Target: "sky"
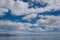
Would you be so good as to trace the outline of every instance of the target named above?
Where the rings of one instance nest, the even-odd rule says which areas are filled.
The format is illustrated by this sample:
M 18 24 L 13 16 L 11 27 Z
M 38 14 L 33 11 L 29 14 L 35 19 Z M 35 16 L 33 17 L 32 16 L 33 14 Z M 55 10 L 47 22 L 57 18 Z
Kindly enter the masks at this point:
M 60 32 L 60 0 L 0 0 L 0 33 L 3 32 Z

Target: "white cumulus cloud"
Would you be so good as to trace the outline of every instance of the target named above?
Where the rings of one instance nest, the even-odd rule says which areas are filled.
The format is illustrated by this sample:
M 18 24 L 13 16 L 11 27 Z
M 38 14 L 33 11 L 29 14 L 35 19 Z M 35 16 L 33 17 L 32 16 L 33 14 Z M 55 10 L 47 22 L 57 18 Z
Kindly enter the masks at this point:
M 44 16 L 40 19 L 37 21 L 37 24 L 40 26 L 46 26 L 46 28 L 50 29 L 54 29 L 55 28 L 60 29 L 60 16 L 51 16 L 48 15 Z M 44 18 L 45 18 L 45 19 L 44 20 Z
M 51 11 L 52 9 L 56 10 L 60 10 L 60 0 L 30 0 L 30 2 L 25 2 L 17 0 L 18 1 L 10 0 L 0 0 L 0 8 L 5 8 L 6 10 L 6 8 L 10 10 L 11 10 L 12 15 L 18 15 L 16 16 L 21 15 L 33 13 L 40 13 L 48 11 Z M 47 3 L 47 6 L 39 8 L 33 9 L 35 8 L 30 8 L 29 10 L 28 6 L 29 8 L 29 3 L 31 3 L 32 2 L 37 2 L 35 3 L 41 2 L 39 3 L 43 4 Z M 6 11 L 2 11 L 2 13 L 0 13 L 1 15 L 5 13 L 3 12 L 7 12 Z

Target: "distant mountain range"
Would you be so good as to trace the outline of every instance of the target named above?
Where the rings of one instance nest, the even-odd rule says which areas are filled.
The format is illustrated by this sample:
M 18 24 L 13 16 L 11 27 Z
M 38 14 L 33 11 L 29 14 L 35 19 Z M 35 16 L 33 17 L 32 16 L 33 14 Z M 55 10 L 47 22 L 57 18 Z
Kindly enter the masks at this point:
M 5 34 L 0 34 L 0 37 L 7 37 L 12 36 L 16 36 L 18 35 L 7 34 L 9 33 Z

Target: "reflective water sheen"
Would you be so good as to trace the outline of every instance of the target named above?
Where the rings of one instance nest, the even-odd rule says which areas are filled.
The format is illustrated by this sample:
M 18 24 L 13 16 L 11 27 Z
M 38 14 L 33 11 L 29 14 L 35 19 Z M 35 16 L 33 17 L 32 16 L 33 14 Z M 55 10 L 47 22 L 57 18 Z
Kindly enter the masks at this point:
M 26 35 L 28 36 L 24 35 L 15 36 L 11 36 L 3 37 L 5 36 L 1 37 L 0 36 L 0 40 L 60 40 L 60 33 L 55 33 L 57 34 L 50 33 L 52 34 L 40 34 L 36 35 L 38 34 L 30 35 Z

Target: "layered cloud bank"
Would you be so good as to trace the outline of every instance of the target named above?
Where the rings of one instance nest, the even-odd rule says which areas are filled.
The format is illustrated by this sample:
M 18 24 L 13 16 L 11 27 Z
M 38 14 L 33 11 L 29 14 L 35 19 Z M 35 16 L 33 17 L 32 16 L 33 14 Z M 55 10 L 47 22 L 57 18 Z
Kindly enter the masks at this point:
M 22 18 L 23 20 L 28 20 L 28 21 L 31 21 L 31 19 L 36 18 L 38 16 L 39 13 L 50 12 L 50 11 L 56 11 L 56 10 L 60 10 L 60 0 L 29 0 L 28 2 L 24 2 L 23 0 L 17 0 L 17 1 L 14 1 L 14 0 L 0 0 L 0 16 L 2 16 L 5 15 L 5 13 L 8 13 L 9 11 L 12 11 L 10 12 L 11 13 L 11 15 L 15 15 L 16 16 L 26 15 Z M 54 16 L 52 15 L 51 17 L 50 15 L 45 15 L 45 16 L 44 15 L 41 15 L 39 16 L 41 18 L 37 20 L 36 23 L 33 24 L 32 23 L 13 22 L 13 21 L 7 19 L 7 20 L 0 20 L 0 30 L 1 32 L 5 32 L 5 31 L 19 31 L 19 32 L 23 31 L 23 32 L 40 32 L 40 31 L 49 31 L 49 30 L 54 30 L 54 29 L 57 29 L 60 30 L 60 16 Z M 36 6 L 38 3 L 40 4 L 39 6 L 42 5 L 45 7 L 38 7 Z M 31 6 L 31 8 L 29 8 Z M 35 6 L 33 7 L 33 6 Z M 34 7 L 36 7 L 34 8 Z M 35 3 L 35 4 L 34 3 Z M 45 4 L 46 4 L 46 5 Z M 45 5 L 45 6 L 44 5 Z
M 35 32 L 46 31 L 57 29 L 60 30 L 60 16 L 52 16 L 46 15 L 48 16 L 42 16 L 41 19 L 40 19 L 35 23 L 34 24 L 28 23 L 17 22 L 13 22 L 9 20 L 0 20 L 0 27 L 1 29 L 0 30 L 4 31 L 8 31 L 9 30 L 10 31 L 14 31 L 27 32 L 33 32 L 31 31 Z M 6 29 L 6 30 L 5 30 L 5 29 Z
M 34 32 L 35 31 L 37 32 L 42 31 L 46 31 L 44 29 L 40 28 L 39 29 L 37 24 L 25 23 L 18 22 L 14 22 L 7 20 L 3 21 L 5 20 L 0 20 L 0 29 L 1 27 L 0 31 L 4 31 L 2 32 L 6 31 L 10 30 L 8 31 L 13 31 L 26 32 L 33 31 Z M 6 30 L 5 31 L 5 29 L 6 29 Z

